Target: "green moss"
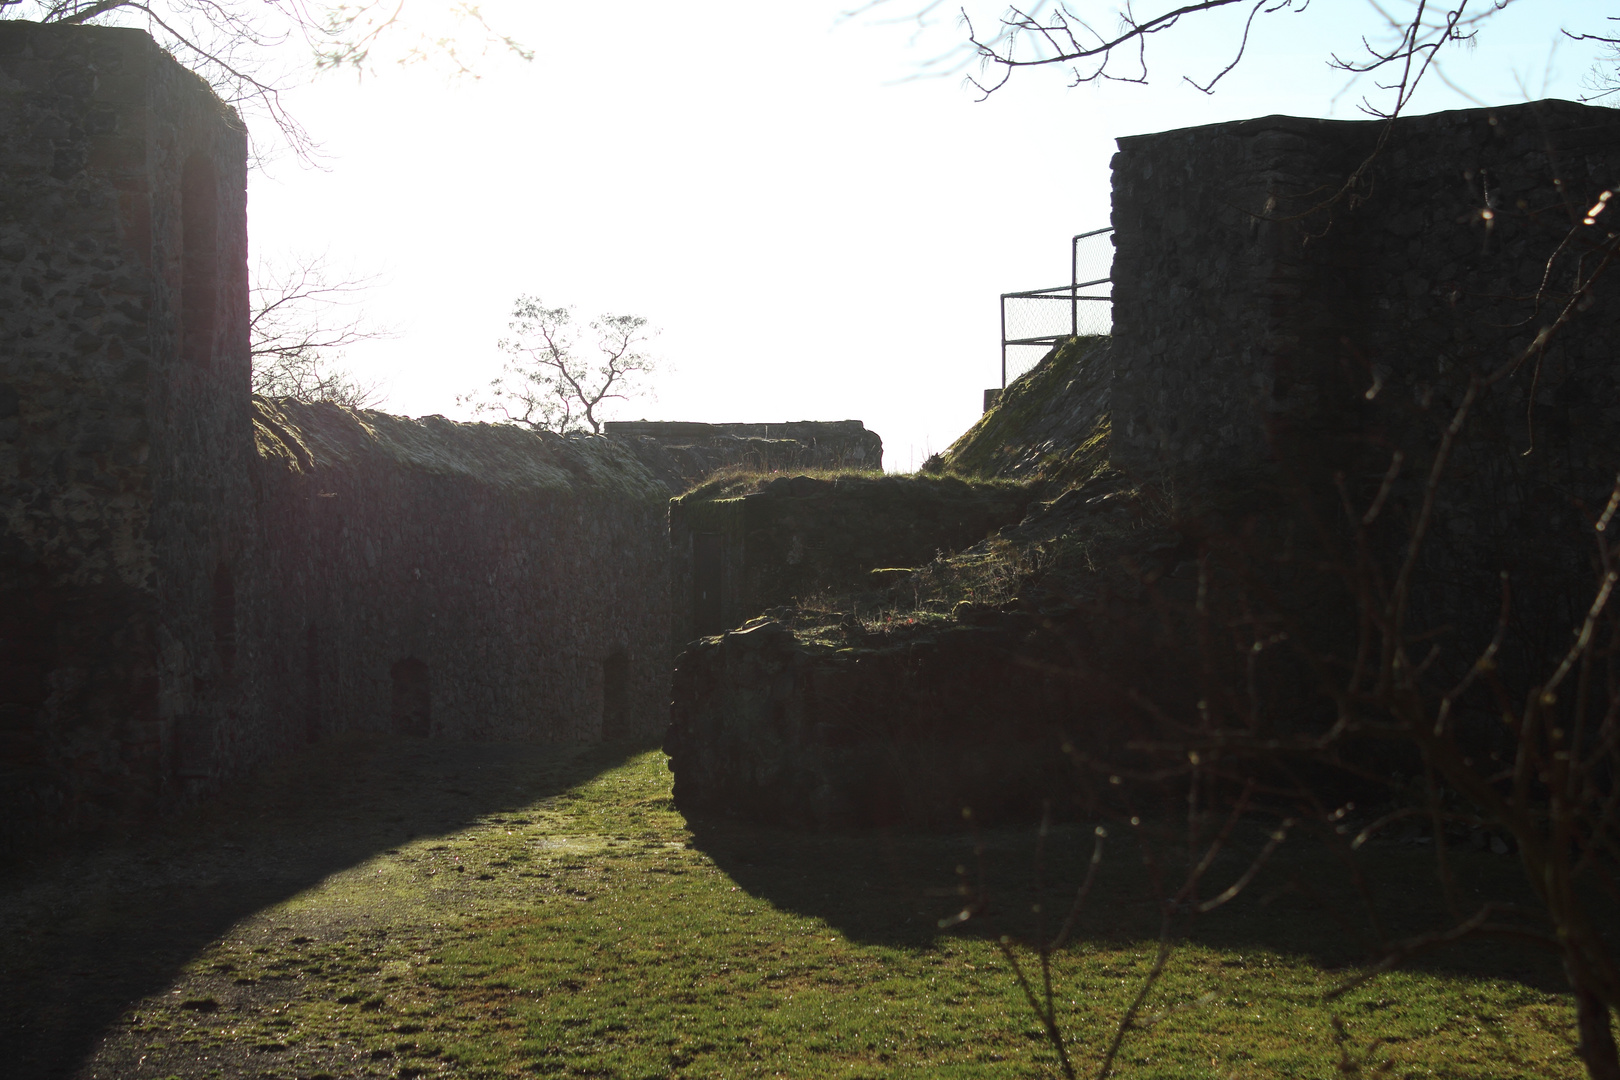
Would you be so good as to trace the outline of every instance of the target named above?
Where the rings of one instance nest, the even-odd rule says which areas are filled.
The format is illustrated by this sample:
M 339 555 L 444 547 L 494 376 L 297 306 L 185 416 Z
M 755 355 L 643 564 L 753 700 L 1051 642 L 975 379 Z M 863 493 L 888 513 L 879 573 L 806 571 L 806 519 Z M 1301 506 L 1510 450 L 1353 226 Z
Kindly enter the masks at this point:
M 832 469 L 795 469 L 787 472 L 752 469 L 744 466 L 731 466 L 719 470 L 674 501 L 690 506 L 696 503 L 739 499 L 743 496 L 762 490 L 768 483 L 780 478 L 804 477 L 835 482 L 848 479 L 880 479 L 884 474 L 876 470 Z
M 536 488 L 560 493 L 613 496 L 637 501 L 664 503 L 669 490 L 623 446 L 608 438 L 567 438 L 510 424 L 458 423 L 439 416 L 408 418 L 370 410 L 352 410 L 337 405 L 255 397 L 254 401 L 256 445 L 262 460 L 282 463 L 291 471 L 389 466 L 423 473 L 464 477 L 490 487 Z
M 762 491 L 775 480 L 803 477 L 835 483 L 843 491 L 864 490 L 902 498 L 915 495 L 965 495 L 972 491 L 1014 491 L 1027 485 L 1024 480 L 1013 478 L 990 478 L 982 479 L 951 474 L 885 474 L 870 470 L 798 470 L 772 473 L 743 470 L 724 470 L 675 500 L 689 510 L 699 504 L 737 502 L 744 496 Z
M 827 488 L 782 486 L 786 474 L 734 469 L 717 475 L 676 500 L 694 529 L 720 532 L 747 529 L 755 569 L 793 563 L 793 582 L 765 581 L 773 612 L 806 642 L 842 641 L 858 627 L 865 633 L 901 630 L 943 622 L 958 602 L 998 605 L 1023 595 L 1034 584 L 1047 591 L 1059 582 L 1091 577 L 1116 549 L 1129 547 L 1149 521 L 1142 513 L 1075 513 L 1072 506 L 1055 520 L 1034 516 L 1013 528 L 1035 499 L 1046 499 L 1108 475 L 1109 419 L 1103 409 L 1109 337 L 1089 337 L 1066 340 L 1007 390 L 1001 401 L 944 454 L 944 467 L 931 472 L 885 476 L 844 470 L 796 473 L 832 484 Z M 834 519 L 859 539 L 886 536 L 1000 501 L 1013 491 L 1023 496 L 1018 515 L 964 542 L 942 543 L 897 559 L 872 543 L 830 544 L 820 537 L 813 522 Z M 790 495 L 785 504 L 753 502 L 745 524 L 744 499 L 767 490 Z
M 1071 486 L 1091 478 L 1107 466 L 1108 417 L 1089 406 L 1100 371 L 1089 371 L 1086 363 L 1109 345 L 1110 337 L 1072 337 L 1052 350 L 1041 362 L 1006 388 L 999 402 L 943 454 L 945 471 L 981 479 L 1018 475 Z
M 1139 542 L 1143 531 L 1159 525 L 1143 504 L 1128 514 L 1115 512 L 1125 504 L 1110 502 L 1095 513 L 1080 511 L 1072 504 L 1054 518 L 1032 508 L 1026 522 L 956 552 L 943 552 L 923 562 L 907 564 L 910 573 L 887 572 L 798 600 L 798 609 L 781 615 L 806 640 L 818 640 L 828 632 L 822 617 L 825 612 L 851 615 L 868 633 L 923 626 L 948 620 L 956 603 L 998 605 L 1027 594 L 1031 588 L 1085 591 L 1104 564 Z M 1108 337 L 1088 337 L 1066 340 L 1007 390 L 1002 399 L 946 452 L 939 472 L 884 479 L 896 485 L 962 485 L 962 490 L 989 491 L 1000 485 L 1021 485 L 1044 500 L 1109 476 L 1110 417 L 1100 408 L 1107 371 Z M 735 497 L 757 489 L 768 477 L 740 478 L 696 491 L 689 498 Z
M 1066 487 L 1076 486 L 1106 473 L 1109 469 L 1108 453 L 1111 424 L 1108 415 L 1102 415 L 1087 435 L 1065 454 L 1053 454 L 1050 463 L 1043 463 L 1042 477 Z
M 673 501 L 681 503 L 687 527 L 696 532 L 725 532 L 742 524 L 743 505 L 742 498 L 698 499 L 687 501 L 684 497 Z

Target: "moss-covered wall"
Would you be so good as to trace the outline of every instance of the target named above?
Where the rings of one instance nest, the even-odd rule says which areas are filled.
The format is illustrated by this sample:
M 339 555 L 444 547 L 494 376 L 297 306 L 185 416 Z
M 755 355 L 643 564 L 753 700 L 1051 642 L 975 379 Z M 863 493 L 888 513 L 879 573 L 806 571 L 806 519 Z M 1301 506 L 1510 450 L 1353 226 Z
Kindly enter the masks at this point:
M 675 560 L 676 643 L 732 627 L 770 607 L 812 598 L 817 592 L 859 586 L 873 569 L 922 565 L 942 551 L 953 551 L 971 545 L 1003 526 L 1019 521 L 1035 497 L 1027 486 L 1013 481 L 970 481 L 954 476 L 875 476 L 865 473 L 828 476 L 811 475 L 762 477 L 706 485 L 670 504 L 670 541 Z M 701 626 L 694 611 L 694 559 L 698 533 L 717 537 L 722 548 L 721 619 Z
M 942 455 L 942 468 L 958 475 L 983 479 L 1006 478 L 1044 481 L 1057 488 L 1082 484 L 1107 466 L 1109 386 L 1112 373 L 1110 340 L 1105 336 L 1070 339 L 1053 349 L 1040 363 L 1007 387 L 993 406 Z
M 733 467 L 758 472 L 787 472 L 811 470 L 882 470 L 882 441 L 857 420 L 824 422 L 754 423 L 713 423 L 653 421 L 609 421 L 604 426 L 605 433 L 619 439 L 678 496 L 724 468 Z

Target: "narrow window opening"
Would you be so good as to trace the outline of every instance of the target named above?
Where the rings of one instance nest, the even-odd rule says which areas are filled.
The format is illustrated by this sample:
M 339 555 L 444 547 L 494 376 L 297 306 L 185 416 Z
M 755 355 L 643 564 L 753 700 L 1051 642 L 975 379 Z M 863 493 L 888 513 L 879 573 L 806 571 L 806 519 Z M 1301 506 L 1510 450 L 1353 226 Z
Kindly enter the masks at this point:
M 207 365 L 212 362 L 217 307 L 218 255 L 218 189 L 217 172 L 212 161 L 201 155 L 193 155 L 184 163 L 181 182 L 181 261 L 180 346 L 182 359 L 188 363 Z
M 233 675 L 236 658 L 237 633 L 236 624 L 236 602 L 233 573 L 229 564 L 221 562 L 213 575 L 211 614 L 212 628 L 215 648 L 221 671 L 227 677 Z
M 629 732 L 630 667 L 628 654 L 620 648 L 611 653 L 604 661 L 602 667 L 602 699 L 603 703 L 602 736 L 605 741 L 625 738 Z
M 429 668 L 425 662 L 415 657 L 408 657 L 397 662 L 391 668 L 392 690 L 391 713 L 393 728 L 396 734 L 426 737 L 431 731 L 431 692 Z

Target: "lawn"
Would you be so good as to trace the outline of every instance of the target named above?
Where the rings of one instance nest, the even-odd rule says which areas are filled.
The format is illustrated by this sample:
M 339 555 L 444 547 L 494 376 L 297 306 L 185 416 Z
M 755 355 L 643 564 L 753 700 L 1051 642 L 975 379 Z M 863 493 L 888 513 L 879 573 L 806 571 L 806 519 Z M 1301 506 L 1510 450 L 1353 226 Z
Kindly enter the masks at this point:
M 21 1074 L 97 1077 L 847 1077 L 1057 1076 L 1055 1059 L 994 940 L 1000 929 L 978 921 L 941 933 L 938 921 L 959 907 L 957 866 L 979 870 L 967 836 L 814 837 L 724 823 L 688 823 L 673 808 L 664 756 L 639 749 L 478 747 L 353 738 L 322 746 L 238 793 L 132 842 L 15 871 L 0 898 L 6 1039 Z M 1288 888 L 1273 888 L 1192 929 L 1124 1044 L 1117 1074 L 1129 1077 L 1330 1077 L 1362 1058 L 1398 1077 L 1577 1077 L 1570 1009 L 1543 961 L 1480 948 L 1389 975 L 1329 1002 L 1356 954 L 1346 933 Z M 1093 1071 L 1153 957 L 1153 908 L 1124 854 L 1107 860 L 1075 945 L 1055 958 L 1062 1021 L 1078 1068 Z M 1030 909 L 1030 835 L 1019 830 L 982 837 L 985 865 L 1011 929 Z M 1054 837 L 1051 877 L 1070 880 L 1091 848 L 1077 828 Z M 1512 875 L 1510 858 L 1478 866 L 1478 873 Z

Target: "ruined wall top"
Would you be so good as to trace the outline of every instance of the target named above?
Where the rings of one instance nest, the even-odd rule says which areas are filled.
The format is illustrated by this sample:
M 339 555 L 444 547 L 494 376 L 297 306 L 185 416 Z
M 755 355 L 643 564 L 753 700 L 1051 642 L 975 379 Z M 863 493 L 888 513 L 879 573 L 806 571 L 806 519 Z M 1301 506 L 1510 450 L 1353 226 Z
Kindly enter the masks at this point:
M 664 482 L 672 494 L 682 493 L 720 469 L 733 466 L 764 472 L 812 469 L 882 470 L 882 438 L 865 428 L 859 420 L 829 422 L 743 423 L 662 422 L 655 421 L 609 422 L 603 426 L 610 437 L 621 440 Z
M 630 437 L 650 436 L 665 441 L 687 443 L 719 436 L 782 439 L 794 439 L 806 442 L 818 440 L 853 440 L 871 436 L 860 420 L 831 421 L 807 421 L 772 423 L 717 423 L 643 420 L 639 421 L 609 421 L 604 426 L 606 433 Z
M 255 397 L 253 417 L 260 457 L 300 472 L 384 464 L 421 473 L 468 479 L 488 486 L 526 489 L 578 497 L 596 496 L 662 504 L 669 496 L 662 484 L 618 441 L 600 437 L 567 437 L 508 424 L 460 423 L 436 415 L 413 419 L 370 410 L 353 410 L 336 405 Z

